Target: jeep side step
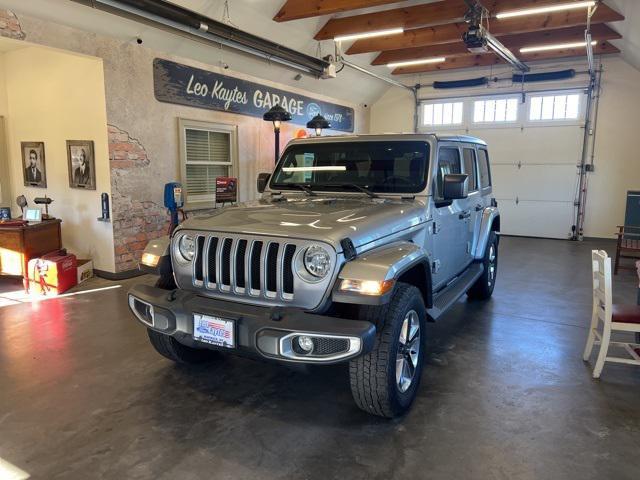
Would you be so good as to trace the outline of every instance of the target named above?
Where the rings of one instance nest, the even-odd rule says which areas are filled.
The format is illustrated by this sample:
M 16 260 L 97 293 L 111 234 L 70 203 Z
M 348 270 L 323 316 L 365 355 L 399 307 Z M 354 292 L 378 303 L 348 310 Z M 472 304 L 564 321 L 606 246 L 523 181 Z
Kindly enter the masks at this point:
M 468 269 L 451 283 L 438 293 L 434 294 L 433 307 L 427 310 L 428 315 L 435 321 L 446 312 L 475 282 L 483 274 L 484 268 L 483 263 L 472 263 Z

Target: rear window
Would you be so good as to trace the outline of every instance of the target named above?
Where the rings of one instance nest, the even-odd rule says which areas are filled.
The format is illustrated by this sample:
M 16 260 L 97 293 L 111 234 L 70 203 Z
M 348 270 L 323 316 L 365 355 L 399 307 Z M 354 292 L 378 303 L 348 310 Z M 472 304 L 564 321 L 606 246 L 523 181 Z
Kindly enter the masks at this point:
M 485 149 L 478 149 L 478 165 L 480 180 L 480 187 L 483 189 L 487 187 L 491 186 L 491 178 L 489 162 L 488 153 Z
M 476 157 L 475 150 L 471 148 L 464 148 L 463 152 L 465 173 L 468 175 L 467 184 L 468 188 L 468 192 L 473 192 L 478 189 L 477 182 L 477 176 Z

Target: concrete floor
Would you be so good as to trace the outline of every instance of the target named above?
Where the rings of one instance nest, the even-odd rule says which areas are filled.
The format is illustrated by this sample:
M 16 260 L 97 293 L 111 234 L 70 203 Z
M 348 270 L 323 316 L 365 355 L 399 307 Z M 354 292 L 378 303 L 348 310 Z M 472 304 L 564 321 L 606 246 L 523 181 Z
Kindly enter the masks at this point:
M 0 457 L 39 479 L 280 479 L 361 479 L 418 478 L 443 479 L 636 479 L 640 473 L 640 368 L 607 364 L 600 381 L 591 380 L 591 367 L 580 360 L 591 312 L 589 251 L 604 244 L 503 237 L 501 245 L 500 272 L 494 298 L 485 304 L 460 302 L 440 323 L 428 326 L 429 360 L 417 402 L 405 418 L 389 421 L 365 415 L 352 404 L 345 367 L 317 367 L 305 372 L 239 358 L 222 358 L 218 363 L 196 368 L 178 367 L 158 356 L 148 343 L 144 329 L 131 318 L 125 303 L 126 281 L 122 288 L 0 308 Z M 636 302 L 635 276 L 629 272 L 615 278 L 615 301 Z

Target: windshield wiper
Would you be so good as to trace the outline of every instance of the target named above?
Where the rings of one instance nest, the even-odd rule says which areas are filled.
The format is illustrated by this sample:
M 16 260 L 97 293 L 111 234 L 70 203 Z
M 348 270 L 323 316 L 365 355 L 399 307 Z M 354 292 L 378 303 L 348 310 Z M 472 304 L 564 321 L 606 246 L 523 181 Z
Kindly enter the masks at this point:
M 367 188 L 363 186 L 353 183 L 337 183 L 335 184 L 325 184 L 313 185 L 316 187 L 321 187 L 326 188 L 330 187 L 347 188 L 352 188 L 358 190 L 363 193 L 364 193 L 371 198 L 379 198 L 379 196 L 371 191 Z
M 311 190 L 310 186 L 302 184 L 296 184 L 291 184 L 289 185 L 298 188 L 310 196 L 315 196 L 316 194 Z

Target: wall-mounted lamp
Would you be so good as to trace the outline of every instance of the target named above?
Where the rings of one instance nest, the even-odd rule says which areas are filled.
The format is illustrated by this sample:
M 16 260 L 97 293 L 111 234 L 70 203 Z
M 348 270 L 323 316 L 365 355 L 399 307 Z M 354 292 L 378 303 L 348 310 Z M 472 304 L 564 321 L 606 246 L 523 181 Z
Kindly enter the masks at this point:
M 275 138 L 275 163 L 277 163 L 279 156 L 280 130 L 282 122 L 291 121 L 291 114 L 279 105 L 275 105 L 263 115 L 263 120 L 273 122 Z
M 322 130 L 327 128 L 331 128 L 330 123 L 320 114 L 318 114 L 309 121 L 305 126 L 309 129 L 314 129 L 316 136 L 321 136 Z

